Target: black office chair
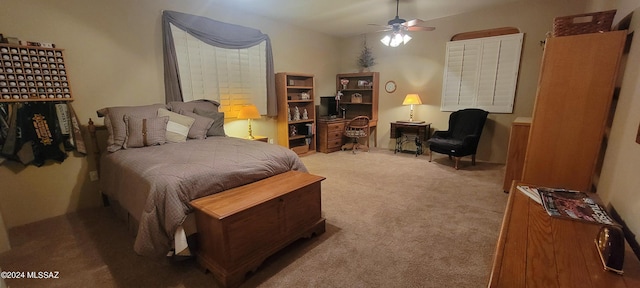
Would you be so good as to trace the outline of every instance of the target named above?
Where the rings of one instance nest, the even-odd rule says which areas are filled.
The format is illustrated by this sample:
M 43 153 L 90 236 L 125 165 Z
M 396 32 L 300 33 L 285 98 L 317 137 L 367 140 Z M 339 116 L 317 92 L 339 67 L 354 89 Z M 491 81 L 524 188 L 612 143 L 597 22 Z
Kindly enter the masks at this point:
M 352 143 L 347 143 L 342 146 L 343 151 L 347 149 L 352 149 L 354 155 L 358 149 L 368 151 L 369 123 L 370 119 L 366 116 L 358 116 L 354 118 L 349 122 L 345 125 L 344 136 L 352 139 Z M 360 144 L 359 141 L 360 138 L 364 138 L 366 145 Z
M 430 152 L 430 161 L 431 163 L 433 152 L 449 155 L 450 160 L 453 156 L 455 159 L 455 170 L 459 169 L 459 160 L 461 157 L 471 155 L 472 159 L 472 165 L 475 165 L 475 157 L 479 140 L 489 112 L 480 109 L 471 108 L 461 110 L 451 113 L 449 120 L 449 127 L 447 131 L 436 131 L 433 135 L 427 142 Z

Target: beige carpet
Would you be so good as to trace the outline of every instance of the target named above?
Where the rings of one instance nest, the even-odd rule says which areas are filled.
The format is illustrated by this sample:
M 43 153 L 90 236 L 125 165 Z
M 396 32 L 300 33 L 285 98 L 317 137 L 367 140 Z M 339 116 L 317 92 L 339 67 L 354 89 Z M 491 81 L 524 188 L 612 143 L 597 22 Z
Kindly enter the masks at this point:
M 322 184 L 323 214 L 327 221 L 327 232 L 317 237 L 298 241 L 267 260 L 254 275 L 250 275 L 242 287 L 486 287 L 507 195 L 501 190 L 504 166 L 479 162 L 471 167 L 468 157 L 463 159 L 460 170 L 455 171 L 446 156 L 435 154 L 433 162 L 428 163 L 428 156 L 415 157 L 410 154 L 397 154 L 380 148 L 365 153 L 338 152 L 329 154 L 318 153 L 302 158 L 310 172 L 327 178 Z M 9 230 L 12 250 L 0 254 L 0 266 L 3 271 L 58 271 L 60 279 L 6 279 L 9 287 L 218 287 L 210 274 L 203 273 L 192 260 L 177 262 L 151 260 L 135 255 L 132 249 L 133 241 L 122 222 L 115 217 L 108 208 L 98 208 L 49 219 Z

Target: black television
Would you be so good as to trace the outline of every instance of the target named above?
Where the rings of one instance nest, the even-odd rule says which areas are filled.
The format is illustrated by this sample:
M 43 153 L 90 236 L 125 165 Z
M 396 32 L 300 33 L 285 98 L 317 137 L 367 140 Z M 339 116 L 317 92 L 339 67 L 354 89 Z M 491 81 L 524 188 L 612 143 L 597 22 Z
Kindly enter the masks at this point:
M 319 112 L 319 116 L 335 116 L 339 115 L 337 107 L 337 103 L 335 99 L 335 96 L 321 96 L 320 99 Z

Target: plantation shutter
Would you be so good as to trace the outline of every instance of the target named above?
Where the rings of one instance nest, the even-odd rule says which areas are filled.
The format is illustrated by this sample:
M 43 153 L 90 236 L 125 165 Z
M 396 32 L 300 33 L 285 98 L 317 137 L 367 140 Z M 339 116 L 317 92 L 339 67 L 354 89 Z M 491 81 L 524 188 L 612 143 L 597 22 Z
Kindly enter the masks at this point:
M 518 74 L 523 37 L 523 33 L 449 42 L 446 46 L 446 54 L 441 106 L 441 111 L 455 111 L 467 108 L 479 108 L 494 113 L 512 113 Z
M 190 35 L 186 31 L 182 30 L 171 24 L 171 31 L 173 37 L 183 98 L 185 102 L 198 99 L 208 99 L 220 102 L 219 111 L 224 112 L 226 117 L 235 117 L 241 105 L 255 104 L 261 115 L 267 114 L 266 64 L 266 40 L 258 45 L 243 49 L 228 49 L 210 45 Z

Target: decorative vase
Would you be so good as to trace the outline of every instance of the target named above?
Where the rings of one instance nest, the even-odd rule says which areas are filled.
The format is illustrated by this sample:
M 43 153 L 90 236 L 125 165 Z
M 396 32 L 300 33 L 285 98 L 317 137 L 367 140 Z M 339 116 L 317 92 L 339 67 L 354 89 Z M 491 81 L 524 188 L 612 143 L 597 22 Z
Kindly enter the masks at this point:
M 349 82 L 349 80 L 347 79 L 341 79 L 340 82 L 342 84 L 343 90 L 347 89 L 347 85 Z

